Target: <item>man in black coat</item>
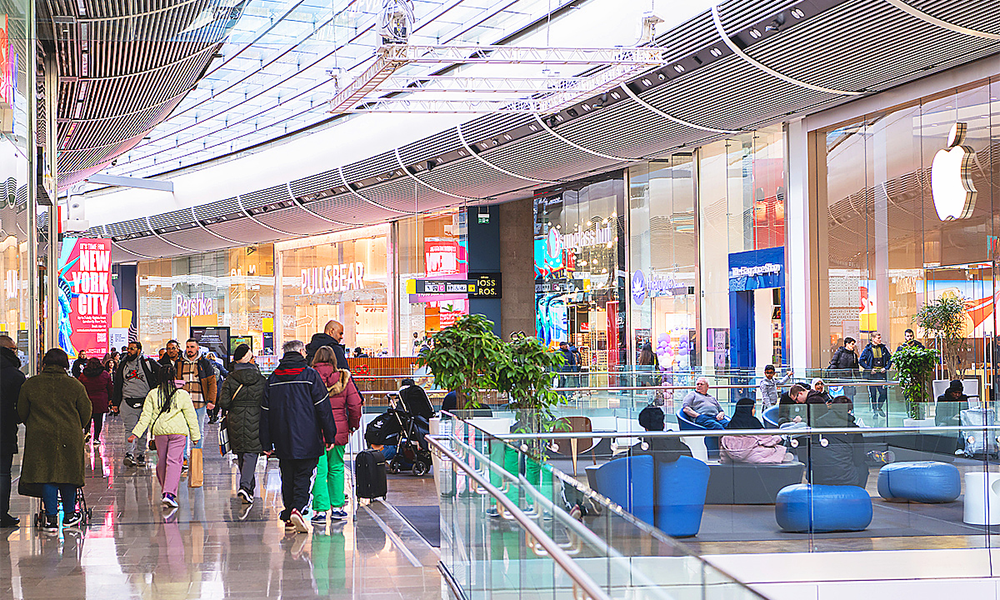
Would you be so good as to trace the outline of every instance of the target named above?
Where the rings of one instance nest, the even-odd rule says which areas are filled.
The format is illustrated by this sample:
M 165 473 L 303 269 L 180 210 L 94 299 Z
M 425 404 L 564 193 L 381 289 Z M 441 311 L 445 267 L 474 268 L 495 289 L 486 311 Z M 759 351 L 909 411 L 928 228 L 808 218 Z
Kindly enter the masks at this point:
M 260 425 L 260 441 L 265 455 L 276 454 L 279 460 L 284 508 L 279 516 L 286 524 L 286 529 L 293 529 L 300 533 L 307 533 L 312 529 L 301 513 L 309 501 L 312 475 L 316 468 L 319 457 L 334 447 L 336 428 L 328 391 L 319 374 L 307 365 L 305 346 L 300 340 L 292 340 L 282 345 L 283 357 L 269 379 L 261 408 Z
M 10 336 L 0 335 L 0 528 L 18 527 L 19 520 L 9 514 L 10 498 L 12 483 L 11 471 L 13 459 L 13 455 L 17 453 L 18 416 L 16 410 L 16 405 L 20 389 L 26 378 L 20 370 L 21 363 L 15 351 L 16 345 Z
M 306 356 L 307 364 L 311 364 L 316 351 L 323 346 L 328 346 L 332 348 L 336 357 L 338 369 L 350 369 L 349 365 L 347 361 L 345 348 L 342 342 L 344 334 L 344 328 L 342 324 L 335 320 L 331 320 L 325 325 L 324 332 L 313 334 L 310 342 L 306 348 Z
M 856 349 L 857 343 L 855 339 L 847 336 L 844 340 L 844 345 L 838 348 L 831 359 L 828 369 L 830 377 L 849 379 L 858 379 L 860 375 L 858 354 Z M 855 386 L 845 385 L 843 394 L 853 401 L 856 394 L 856 390 Z

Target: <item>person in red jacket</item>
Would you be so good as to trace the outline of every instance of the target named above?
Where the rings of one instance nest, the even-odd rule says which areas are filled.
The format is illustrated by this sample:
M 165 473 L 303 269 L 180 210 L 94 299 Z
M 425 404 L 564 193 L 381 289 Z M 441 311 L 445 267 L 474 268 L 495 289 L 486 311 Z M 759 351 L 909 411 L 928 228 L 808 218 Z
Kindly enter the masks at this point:
M 311 366 L 317 371 L 328 391 L 336 427 L 336 432 L 333 449 L 327 451 L 319 459 L 312 492 L 313 522 L 325 522 L 328 510 L 331 520 L 342 520 L 347 517 L 345 496 L 344 455 L 349 436 L 359 428 L 362 412 L 362 398 L 356 387 L 349 370 L 337 368 L 337 358 L 333 349 L 327 346 L 322 346 L 316 352 Z
M 90 358 L 87 362 L 79 379 L 86 389 L 92 404 L 92 413 L 93 433 L 92 438 L 94 446 L 99 445 L 104 416 L 108 411 L 114 387 L 112 378 L 98 358 Z M 90 422 L 85 429 L 88 438 L 90 438 Z

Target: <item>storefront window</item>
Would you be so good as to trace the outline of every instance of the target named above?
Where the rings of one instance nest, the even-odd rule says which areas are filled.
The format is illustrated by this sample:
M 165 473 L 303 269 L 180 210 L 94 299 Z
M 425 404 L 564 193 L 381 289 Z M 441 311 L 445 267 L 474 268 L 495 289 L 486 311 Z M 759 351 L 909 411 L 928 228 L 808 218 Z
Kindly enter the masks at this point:
M 313 334 L 322 331 L 329 320 L 337 320 L 344 325 L 343 343 L 351 348 L 362 348 L 369 356 L 382 356 L 390 354 L 393 347 L 391 316 L 394 312 L 389 291 L 394 281 L 392 254 L 389 247 L 389 226 L 385 225 L 346 232 L 275 244 L 281 282 L 280 302 L 281 341 L 296 339 L 308 342 Z
M 256 354 L 269 354 L 274 352 L 274 248 L 270 243 L 179 258 L 141 262 L 138 266 L 139 339 L 146 353 L 153 354 L 171 339 L 183 341 L 190 336 L 190 327 L 230 327 L 230 338 L 250 338 L 237 341 L 249 341 Z
M 628 362 L 628 340 L 625 325 L 625 278 L 623 221 L 624 203 L 624 182 L 621 176 L 611 179 L 577 183 L 566 188 L 540 193 L 535 200 L 534 210 L 535 248 L 536 330 L 538 337 L 547 344 L 554 346 L 565 340 L 580 349 L 582 365 L 596 371 L 614 370 Z
M 995 268 L 998 219 L 994 193 L 998 180 L 997 148 L 1000 143 L 998 81 L 978 83 L 821 131 L 825 139 L 825 200 L 829 212 L 821 221 L 821 253 L 826 274 L 821 274 L 824 329 L 830 335 L 822 362 L 849 336 L 859 340 L 861 348 L 876 329 L 892 351 L 903 341 L 905 329 L 915 328 L 919 339 L 924 335 L 913 323 L 913 315 L 926 302 L 946 296 L 963 297 L 969 306 L 964 330 L 965 346 L 948 366 L 952 377 L 957 371 L 989 377 L 982 366 L 989 358 L 995 332 Z M 950 194 L 942 189 L 950 174 L 954 177 L 961 195 L 957 208 L 946 205 Z M 964 132 L 964 140 L 953 149 L 948 146 L 952 130 Z M 952 170 L 946 163 L 952 155 L 961 157 Z M 967 182 L 977 191 L 974 197 L 964 189 Z
M 698 329 L 698 253 L 695 205 L 694 161 L 691 154 L 678 154 L 667 160 L 636 165 L 629 169 L 629 215 L 631 290 L 630 296 L 633 364 L 638 364 L 638 357 L 643 345 L 648 343 L 657 356 L 660 367 L 666 370 L 685 370 L 700 364 L 696 343 Z
M 415 356 L 428 336 L 452 324 L 461 316 L 469 313 L 469 304 L 466 296 L 428 298 L 407 294 L 405 282 L 411 279 L 464 279 L 468 277 L 468 249 L 465 211 L 457 210 L 439 214 L 424 215 L 398 220 L 399 271 L 400 275 L 399 298 L 400 315 L 398 356 Z
M 784 214 L 785 200 L 783 131 L 779 125 L 707 145 L 699 153 L 699 227 L 702 304 L 701 309 L 701 332 L 706 337 L 700 348 L 703 366 L 719 369 L 761 370 L 764 365 L 786 363 L 784 313 Z

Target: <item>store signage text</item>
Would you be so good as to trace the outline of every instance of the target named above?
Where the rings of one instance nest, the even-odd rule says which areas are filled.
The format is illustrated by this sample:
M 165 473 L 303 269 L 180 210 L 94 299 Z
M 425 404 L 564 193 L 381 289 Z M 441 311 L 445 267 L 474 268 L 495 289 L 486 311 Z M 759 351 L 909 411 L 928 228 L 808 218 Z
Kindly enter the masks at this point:
M 180 294 L 176 296 L 175 317 L 194 317 L 211 315 L 215 313 L 214 299 L 201 293 L 189 298 Z
M 672 276 L 660 277 L 656 277 L 654 273 L 647 279 L 642 270 L 636 270 L 632 276 L 632 294 L 633 300 L 636 304 L 641 305 L 647 297 L 651 298 L 663 296 L 672 296 L 675 290 L 678 286 L 676 281 Z
M 17 85 L 17 54 L 14 52 L 9 39 L 9 25 L 8 16 L 4 14 L 3 23 L 3 28 L 0 32 L 0 99 L 7 104 L 10 108 L 14 108 Z
M 730 271 L 729 279 L 735 279 L 745 277 L 754 277 L 762 275 L 775 274 L 781 273 L 782 265 L 774 263 L 766 263 L 766 264 L 748 267 L 733 267 Z
M 614 241 L 616 226 L 609 221 L 608 225 L 591 230 L 571 233 L 563 235 L 562 240 L 564 248 L 571 250 L 578 251 L 586 247 L 608 244 Z
M 79 252 L 79 262 L 76 270 L 65 274 L 70 285 L 77 293 L 77 310 L 79 315 L 100 315 L 107 314 L 110 300 L 110 252 L 102 250 L 81 250 Z
M 13 299 L 18 297 L 18 270 L 7 270 L 5 276 L 5 293 L 7 299 Z
M 358 262 L 312 268 L 301 269 L 301 294 L 327 294 L 362 289 L 364 288 L 365 266 L 363 262 Z

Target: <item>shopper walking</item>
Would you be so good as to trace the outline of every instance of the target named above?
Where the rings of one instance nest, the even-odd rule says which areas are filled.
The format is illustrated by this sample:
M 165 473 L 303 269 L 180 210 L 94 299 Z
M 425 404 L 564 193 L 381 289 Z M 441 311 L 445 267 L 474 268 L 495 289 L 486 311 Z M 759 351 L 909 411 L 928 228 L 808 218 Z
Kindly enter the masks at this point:
M 312 493 L 313 497 L 312 506 L 314 511 L 313 522 L 325 522 L 328 510 L 331 520 L 344 520 L 348 515 L 344 508 L 346 504 L 344 466 L 344 453 L 351 434 L 358 429 L 361 421 L 363 399 L 351 378 L 350 370 L 336 368 L 336 358 L 331 347 L 321 347 L 315 354 L 312 364 L 326 386 L 336 427 L 334 446 L 319 457 Z
M 188 439 L 197 444 L 201 441 L 201 432 L 190 394 L 182 388 L 185 383 L 180 379 L 173 365 L 167 364 L 162 367 L 159 374 L 160 383 L 147 394 L 139 420 L 128 439 L 129 443 L 133 443 L 149 429 L 154 441 L 158 457 L 156 472 L 162 491 L 162 503 L 165 508 L 174 509 L 178 506 L 176 498 L 182 469 L 183 454 Z
M 213 409 L 217 392 L 215 371 L 207 358 L 201 356 L 198 342 L 192 338 L 186 341 L 184 353 L 176 364 L 178 379 L 184 380 L 184 388 L 191 397 L 200 429 L 197 443 L 192 436 L 188 456 L 190 469 L 188 482 L 190 487 L 200 487 L 203 482 L 203 447 L 205 418 L 207 411 Z
M 344 335 L 344 327 L 339 321 L 332 320 L 326 323 L 323 333 L 317 333 L 313 335 L 307 349 L 307 362 L 311 363 L 316 352 L 320 347 L 327 346 L 332 348 L 337 358 L 337 367 L 343 369 L 350 369 L 346 356 L 345 348 L 342 342 Z
M 92 405 L 92 418 L 85 428 L 86 436 L 91 438 L 95 446 L 100 445 L 100 438 L 103 427 L 104 416 L 108 413 L 110 401 L 114 387 L 111 377 L 98 358 L 90 358 L 87 363 L 79 379 L 86 389 Z M 90 429 L 91 422 L 93 426 L 93 433 L 91 437 Z
M 887 381 L 887 372 L 891 365 L 891 355 L 888 348 L 882 342 L 882 335 L 878 332 L 874 332 L 870 341 L 862 352 L 859 361 L 861 367 L 865 370 L 866 378 L 872 381 Z M 870 385 L 868 389 L 871 409 L 874 415 L 886 417 L 884 406 L 887 399 L 887 385 Z
M 230 373 L 226 368 L 222 362 L 214 352 L 210 352 L 206 354 L 206 358 L 212 366 L 216 379 L 216 389 L 221 390 L 222 383 L 229 377 Z M 219 417 L 218 396 L 209 400 L 216 405 L 208 411 L 209 419 L 208 423 L 217 423 Z
M 42 498 L 45 517 L 42 530 L 49 533 L 58 532 L 58 502 L 60 495 L 64 512 L 63 524 L 67 527 L 77 526 L 83 518 L 76 507 L 76 490 L 84 485 L 84 428 L 91 418 L 91 402 L 83 385 L 67 373 L 70 365 L 67 353 L 58 347 L 46 351 L 42 361 L 42 372 L 26 380 L 21 388 L 17 404 L 18 417 L 25 425 L 25 443 L 20 475 L 22 483 L 42 485 Z
M 12 480 L 13 455 L 18 453 L 18 426 L 19 420 L 16 409 L 19 392 L 26 378 L 20 369 L 21 363 L 16 353 L 16 346 L 12 338 L 6 335 L 0 335 L 0 528 L 18 527 L 19 519 L 9 514 Z
M 159 365 L 142 355 L 142 344 L 137 341 L 128 344 L 127 353 L 122 359 L 114 375 L 114 385 L 111 403 L 113 412 L 117 412 L 121 415 L 125 431 L 129 432 L 136 426 L 142 412 L 144 401 L 149 392 L 157 386 Z M 141 436 L 137 441 L 129 442 L 126 447 L 126 451 L 123 461 L 126 467 L 145 465 L 145 443 Z
M 248 344 L 241 344 L 234 353 L 233 370 L 220 389 L 218 407 L 225 416 L 224 421 L 227 427 L 231 451 L 236 455 L 240 472 L 238 496 L 246 505 L 254 502 L 256 486 L 255 471 L 259 456 L 262 452 L 260 437 L 261 407 L 267 382 L 254 362 L 254 356 Z
M 284 509 L 279 513 L 287 528 L 303 533 L 310 531 L 310 525 L 301 514 L 309 500 L 311 478 L 320 456 L 335 447 L 336 427 L 327 389 L 319 374 L 307 365 L 305 344 L 298 340 L 292 340 L 282 345 L 283 356 L 276 369 L 269 378 L 262 405 L 260 435 L 261 444 L 265 454 L 275 453 L 279 459 Z

